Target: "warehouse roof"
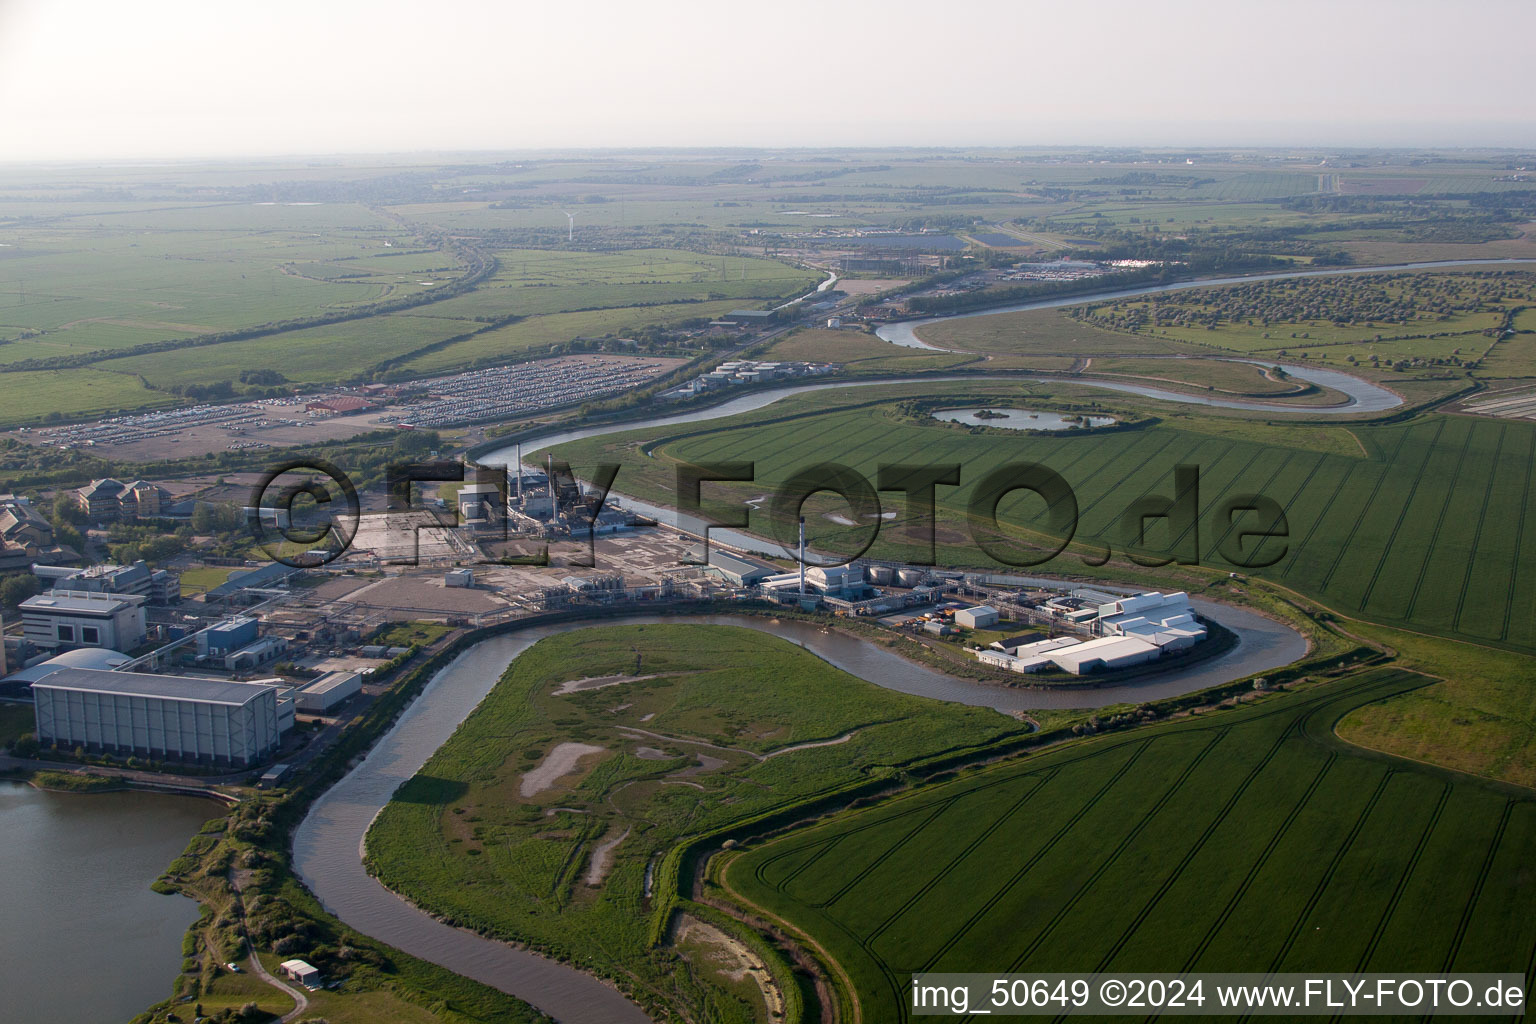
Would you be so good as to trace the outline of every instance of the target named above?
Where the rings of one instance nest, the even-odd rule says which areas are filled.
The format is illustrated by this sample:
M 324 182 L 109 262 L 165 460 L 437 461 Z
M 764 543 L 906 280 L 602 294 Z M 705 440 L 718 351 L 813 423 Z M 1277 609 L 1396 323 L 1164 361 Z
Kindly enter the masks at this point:
M 144 603 L 144 597 L 135 595 L 120 595 L 91 592 L 63 591 L 56 590 L 45 594 L 32 597 L 22 602 L 19 607 L 24 612 L 32 611 L 45 614 L 56 613 L 109 617 L 125 607 Z
M 298 571 L 298 569 L 285 563 L 274 561 L 258 568 L 232 574 L 225 583 L 214 588 L 207 592 L 205 599 L 220 599 L 232 596 L 245 589 L 262 587 L 279 582 Z
M 132 660 L 125 654 L 106 648 L 82 648 L 64 652 L 39 663 L 22 669 L 5 678 L 9 682 L 34 682 L 66 668 L 86 668 L 108 670 Z
M 360 678 L 360 674 L 356 672 L 342 671 L 333 671 L 319 677 L 301 688 L 301 692 L 308 695 L 321 695 L 329 692 L 339 687 L 347 685 Z
M 150 697 L 239 706 L 258 698 L 263 692 L 276 692 L 277 687 L 262 684 L 240 683 L 208 678 L 173 676 L 74 668 L 62 668 L 33 684 L 33 689 L 51 689 Z

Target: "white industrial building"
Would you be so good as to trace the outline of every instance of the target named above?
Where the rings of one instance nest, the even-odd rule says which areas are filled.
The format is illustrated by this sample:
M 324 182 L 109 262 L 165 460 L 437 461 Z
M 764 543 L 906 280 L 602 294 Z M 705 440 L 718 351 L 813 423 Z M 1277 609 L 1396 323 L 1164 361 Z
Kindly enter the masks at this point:
M 996 625 L 1000 618 L 998 610 L 990 606 L 982 605 L 955 611 L 954 619 L 957 625 L 968 628 L 988 628 Z
M 865 592 L 862 570 L 853 566 L 843 565 L 826 567 L 819 566 L 806 568 L 804 572 L 805 590 L 807 594 L 842 598 L 862 596 Z M 798 594 L 802 575 L 797 571 L 768 576 L 758 580 L 758 586 L 771 593 L 786 594 Z
M 1057 664 L 1052 657 L 1054 652 L 1079 645 L 1083 642 L 1076 637 L 1062 636 L 1009 647 L 1001 642 L 991 644 L 991 649 L 976 651 L 977 660 L 983 663 L 1021 673 L 1036 672 Z
M 298 710 L 313 714 L 322 714 L 330 711 L 361 691 L 361 675 L 356 672 L 337 671 L 326 673 L 300 688 L 295 695 Z
M 135 595 L 117 595 L 80 591 L 55 590 L 28 599 L 20 604 L 25 638 L 39 648 L 50 650 L 66 647 L 99 647 L 122 651 L 131 650 L 142 645 L 146 636 L 145 597 Z
M 1168 651 L 1185 650 L 1206 637 L 1207 629 L 1196 619 L 1187 592 L 1168 593 L 1150 592 L 1099 604 L 1097 620 L 1100 633 L 1105 636 L 1135 637 Z
M 454 588 L 471 588 L 475 586 L 474 570 L 470 568 L 461 568 L 446 571 L 444 577 L 444 586 Z
M 99 752 L 244 768 L 260 762 L 278 748 L 282 732 L 278 703 L 279 689 L 274 686 L 207 679 L 85 669 L 67 668 L 53 672 L 32 685 L 39 742 Z
M 1162 652 L 1156 645 L 1133 637 L 1102 637 L 1073 645 L 1052 653 L 1049 659 L 1063 670 L 1073 675 L 1081 675 L 1127 668 L 1157 659 Z
M 1188 649 L 1208 636 L 1206 627 L 1196 619 L 1187 594 L 1182 592 L 1167 594 L 1154 592 L 1104 601 L 1091 609 L 1092 623 L 1101 636 L 1086 641 L 1067 636 L 1021 644 L 1016 639 L 992 643 L 991 648 L 974 652 L 980 663 L 1021 673 L 1037 672 L 1053 666 L 1071 674 L 1081 675 L 1127 668 L 1157 659 L 1163 654 Z

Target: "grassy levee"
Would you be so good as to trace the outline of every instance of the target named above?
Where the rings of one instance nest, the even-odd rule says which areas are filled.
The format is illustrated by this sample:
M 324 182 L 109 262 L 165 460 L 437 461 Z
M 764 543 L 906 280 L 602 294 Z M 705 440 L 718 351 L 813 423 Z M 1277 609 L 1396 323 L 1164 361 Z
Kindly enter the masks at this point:
M 938 971 L 1527 971 L 1536 943 L 1536 887 L 1522 866 L 1536 831 L 1536 793 L 1363 750 L 1337 739 L 1333 727 L 1351 708 L 1421 689 L 1430 678 L 1393 669 L 1373 670 L 1121 735 L 1096 737 L 964 772 L 949 780 L 782 833 L 721 856 L 713 875 L 754 913 L 769 915 L 824 949 L 867 1020 L 906 1020 L 910 975 Z

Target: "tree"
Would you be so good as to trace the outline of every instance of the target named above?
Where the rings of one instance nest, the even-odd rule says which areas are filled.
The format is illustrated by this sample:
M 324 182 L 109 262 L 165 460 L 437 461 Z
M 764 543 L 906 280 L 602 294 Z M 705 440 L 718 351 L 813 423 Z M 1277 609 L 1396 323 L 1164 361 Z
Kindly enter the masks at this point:
M 11 746 L 11 751 L 14 756 L 21 758 L 31 758 L 36 757 L 40 749 L 40 745 L 35 735 L 31 732 L 23 734 L 14 741 Z
M 52 519 L 56 526 L 61 522 L 83 525 L 87 522 L 87 512 L 79 506 L 72 492 L 61 489 L 54 495 Z
M 41 581 L 30 573 L 21 573 L 8 576 L 0 584 L 0 604 L 13 609 L 23 601 L 41 592 Z

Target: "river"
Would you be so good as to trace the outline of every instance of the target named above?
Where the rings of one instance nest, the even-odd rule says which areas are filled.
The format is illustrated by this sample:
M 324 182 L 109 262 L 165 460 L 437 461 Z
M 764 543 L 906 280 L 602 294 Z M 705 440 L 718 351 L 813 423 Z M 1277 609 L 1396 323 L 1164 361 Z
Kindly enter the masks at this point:
M 1042 299 L 955 314 L 904 321 L 884 325 L 876 332 L 881 339 L 901 346 L 938 351 L 952 351 L 922 341 L 916 332 L 923 326 L 943 321 L 1048 308 L 1056 308 L 1093 302 L 1186 290 L 1195 288 L 1303 278 L 1410 271 L 1442 268 L 1536 264 L 1536 259 L 1513 258 L 1438 261 L 1419 263 L 1289 271 L 1217 278 L 1198 279 L 1164 284 L 1115 289 Z
M 1176 695 L 1290 663 L 1306 652 L 1306 641 L 1294 630 L 1245 610 L 1196 601 L 1197 608 L 1239 634 L 1239 646 L 1188 671 L 1153 674 L 1124 685 L 1075 691 L 1015 689 L 956 678 L 907 660 L 882 647 L 801 621 L 776 621 L 744 616 L 636 616 L 615 620 L 582 620 L 533 628 L 480 642 L 445 666 L 363 761 L 315 803 L 295 834 L 294 865 L 300 876 L 331 913 L 360 931 L 404 951 L 522 998 L 565 1024 L 644 1024 L 646 1015 L 616 991 L 595 978 L 542 956 L 438 922 L 389 891 L 365 871 L 361 859 L 367 830 L 399 786 L 414 775 L 488 693 L 510 662 L 539 639 L 574 629 L 612 622 L 690 622 L 747 626 L 790 640 L 850 673 L 890 689 L 936 699 L 1014 711 L 1056 707 L 1090 707 Z
M 65 794 L 40 791 L 19 783 L 0 780 L 0 1003 L 0 1018 L 32 1024 L 121 1024 L 170 995 L 172 981 L 180 973 L 182 937 L 200 913 L 195 900 L 156 894 L 149 888 L 205 821 L 223 813 L 218 805 L 203 799 L 136 792 Z

